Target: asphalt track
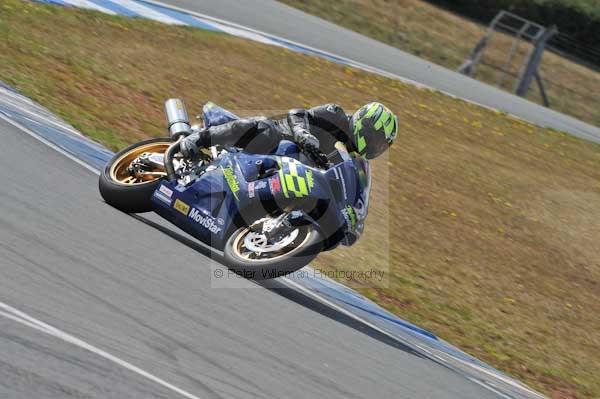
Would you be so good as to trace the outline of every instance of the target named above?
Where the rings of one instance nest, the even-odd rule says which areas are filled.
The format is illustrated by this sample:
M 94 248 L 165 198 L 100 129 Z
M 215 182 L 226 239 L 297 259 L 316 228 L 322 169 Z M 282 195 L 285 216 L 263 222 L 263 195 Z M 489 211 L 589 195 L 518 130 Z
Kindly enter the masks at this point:
M 424 60 L 392 47 L 293 8 L 273 0 L 250 0 L 246 1 L 232 0 L 153 0 L 149 2 L 166 4 L 231 22 L 353 60 L 382 70 L 493 108 L 502 110 L 534 123 L 570 133 L 576 136 L 600 143 L 600 128 L 534 103 L 509 93 Z M 478 38 L 473 38 L 474 44 Z
M 276 283 L 281 289 L 258 286 L 254 289 L 216 289 L 210 287 L 211 266 L 215 265 L 202 247 L 156 217 L 131 217 L 106 206 L 97 194 L 96 174 L 0 119 L 0 136 L 7 150 L 0 164 L 0 398 L 155 398 L 322 397 L 476 398 L 505 397 L 491 387 L 485 388 L 448 367 L 422 357 L 405 345 L 332 308 Z
M 0 119 L 0 137 L 6 150 L 0 161 L 0 398 L 180 398 L 301 398 L 393 398 L 492 398 L 495 394 L 443 366 L 419 356 L 404 347 L 340 313 L 292 290 L 260 287 L 256 289 L 218 289 L 209 287 L 211 258 L 176 229 L 153 217 L 134 218 L 109 207 L 100 199 L 96 186 L 96 175 Z

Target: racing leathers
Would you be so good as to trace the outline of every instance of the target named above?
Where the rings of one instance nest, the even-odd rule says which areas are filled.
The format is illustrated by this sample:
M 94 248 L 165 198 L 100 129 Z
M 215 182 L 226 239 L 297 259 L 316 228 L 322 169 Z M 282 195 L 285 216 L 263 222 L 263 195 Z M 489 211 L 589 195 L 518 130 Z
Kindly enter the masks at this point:
M 291 109 L 285 118 L 279 119 L 271 119 L 263 117 L 253 117 L 233 120 L 229 122 L 196 131 L 181 142 L 181 149 L 185 156 L 192 156 L 200 148 L 205 148 L 216 145 L 237 147 L 249 152 L 265 154 L 273 152 L 277 147 L 281 140 L 290 140 L 296 142 L 304 150 L 313 148 L 333 158 L 336 154 L 335 143 L 339 141 L 345 144 L 351 154 L 355 152 L 349 118 L 340 106 L 333 104 L 326 104 L 308 109 Z M 358 204 L 348 204 L 344 211 L 347 222 L 345 245 L 352 245 L 360 235 L 364 226 L 364 218 L 366 217 L 369 191 L 368 182 L 365 181 L 364 198 L 359 199 Z M 355 160 L 361 164 L 356 166 L 366 168 L 368 174 L 368 166 L 365 160 L 356 155 Z

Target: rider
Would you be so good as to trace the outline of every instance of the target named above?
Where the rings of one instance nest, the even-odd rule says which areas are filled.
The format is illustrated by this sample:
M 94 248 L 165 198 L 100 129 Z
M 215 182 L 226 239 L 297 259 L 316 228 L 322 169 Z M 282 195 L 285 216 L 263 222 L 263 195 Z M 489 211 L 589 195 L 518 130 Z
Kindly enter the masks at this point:
M 332 156 L 336 151 L 334 146 L 337 141 L 344 143 L 350 153 L 358 154 L 366 159 L 374 159 L 386 151 L 396 138 L 398 127 L 397 116 L 381 103 L 373 102 L 363 106 L 349 117 L 339 105 L 327 104 L 308 109 L 291 109 L 284 120 L 275 120 L 262 117 L 239 119 L 197 131 L 182 140 L 180 150 L 185 157 L 194 157 L 201 148 L 206 148 L 213 145 L 232 146 L 243 148 L 247 151 L 257 153 L 268 153 L 274 151 L 281 140 L 293 140 L 307 153 L 319 152 Z M 361 219 L 349 235 L 354 237 L 349 244 L 353 243 L 360 234 L 363 227 Z M 355 216 L 363 219 L 366 215 L 366 209 Z M 364 205 L 369 202 L 365 197 Z

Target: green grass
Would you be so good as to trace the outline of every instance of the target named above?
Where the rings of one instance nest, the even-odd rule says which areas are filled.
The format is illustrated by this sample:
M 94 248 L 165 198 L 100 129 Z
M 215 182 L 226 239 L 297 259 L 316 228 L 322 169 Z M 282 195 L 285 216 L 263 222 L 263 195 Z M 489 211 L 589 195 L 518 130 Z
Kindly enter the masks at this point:
M 349 111 L 371 100 L 380 100 L 399 113 L 400 136 L 386 159 L 373 161 L 373 188 L 365 235 L 354 247 L 321 254 L 314 267 L 325 270 L 386 270 L 386 285 L 372 280 L 343 281 L 398 315 L 432 331 L 461 348 L 554 397 L 600 397 L 600 300 L 600 255 L 596 249 L 600 235 L 600 146 L 551 130 L 543 129 L 447 96 L 301 54 L 217 33 L 12 0 L 0 1 L 0 78 L 56 113 L 89 136 L 113 149 L 144 138 L 166 134 L 161 103 L 168 97 L 183 97 L 192 113 L 209 99 L 243 115 L 282 113 L 289 108 L 336 101 Z
M 332 1 L 326 0 L 279 0 L 287 4 L 378 40 L 453 70 L 457 69 L 465 60 L 477 42 L 485 32 L 485 27 L 443 9 L 434 6 L 423 0 L 346 0 Z M 574 116 L 600 127 L 600 73 L 547 51 L 544 55 L 539 73 L 546 82 L 546 89 L 552 109 Z M 496 34 L 486 50 L 484 59 L 498 66 L 503 66 L 512 43 L 507 36 Z M 494 85 L 501 79 L 499 73 L 494 69 L 481 65 L 477 71 L 476 78 Z M 521 44 L 519 54 L 513 61 L 512 72 L 517 73 L 525 58 L 527 45 Z M 535 82 L 528 93 L 529 100 L 543 103 Z M 513 77 L 509 77 L 503 87 L 511 92 L 515 82 Z

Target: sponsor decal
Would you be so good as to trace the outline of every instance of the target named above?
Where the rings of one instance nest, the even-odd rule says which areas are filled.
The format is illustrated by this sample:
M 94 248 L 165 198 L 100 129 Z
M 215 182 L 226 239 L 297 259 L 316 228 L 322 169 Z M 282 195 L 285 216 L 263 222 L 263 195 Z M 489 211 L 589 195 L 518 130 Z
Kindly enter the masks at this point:
M 175 203 L 173 205 L 174 209 L 187 216 L 190 209 L 190 206 L 184 202 L 179 199 L 176 199 Z
M 249 182 L 248 185 L 248 197 L 250 198 L 254 198 L 255 196 L 255 183 L 253 182 Z
M 205 228 L 214 234 L 218 234 L 222 229 L 218 226 L 217 222 L 213 217 L 208 215 L 204 215 L 202 212 L 195 208 L 191 208 L 188 217 L 193 220 L 201 226 Z
M 165 195 L 160 192 L 155 192 L 154 195 L 154 197 L 164 202 L 170 206 L 171 204 L 171 199 L 166 197 Z
M 240 189 L 238 181 L 236 176 L 231 165 L 225 168 L 221 167 L 225 179 L 230 189 L 230 190 L 236 199 L 237 200 L 239 200 L 237 193 L 238 193 Z
M 267 186 L 267 182 L 264 180 L 260 180 L 255 182 L 254 181 L 254 186 L 256 190 L 259 190 L 265 188 Z
M 279 178 L 280 177 L 273 177 L 269 178 L 269 184 L 270 190 L 273 195 L 278 194 L 282 191 L 281 184 Z
M 167 198 L 171 198 L 173 193 L 173 191 L 167 187 L 162 185 L 161 185 L 159 189 L 160 192 L 164 194 Z
M 309 190 L 310 191 L 314 186 L 314 179 L 312 169 L 311 171 L 310 169 L 306 171 L 306 177 Z

